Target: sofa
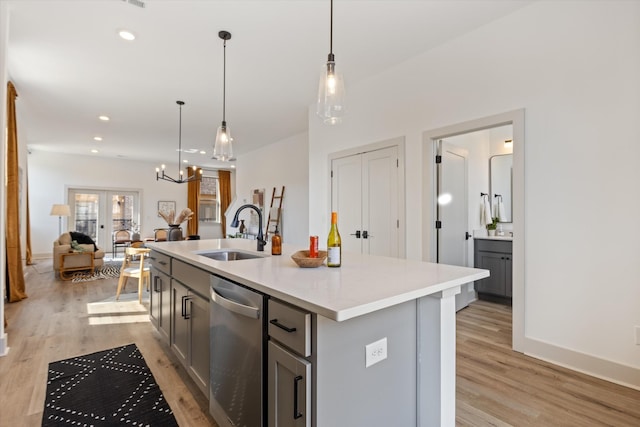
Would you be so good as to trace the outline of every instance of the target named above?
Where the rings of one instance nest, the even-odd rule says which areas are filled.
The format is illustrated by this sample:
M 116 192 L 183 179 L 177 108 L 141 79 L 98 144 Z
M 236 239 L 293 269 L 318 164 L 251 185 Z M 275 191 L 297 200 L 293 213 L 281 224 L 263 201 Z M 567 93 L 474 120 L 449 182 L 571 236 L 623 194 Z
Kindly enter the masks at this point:
M 60 265 L 61 261 L 61 254 L 66 253 L 73 252 L 72 247 L 72 238 L 70 232 L 64 232 L 58 239 L 53 242 L 53 264 L 56 275 L 59 276 Z M 78 246 L 85 252 L 94 252 L 94 268 L 101 267 L 104 263 L 105 252 L 101 249 L 96 247 L 94 243 L 78 243 Z M 87 263 L 87 257 L 68 257 L 65 261 L 65 267 L 68 268 L 79 268 L 85 266 L 90 269 L 90 264 Z M 88 236 L 84 236 L 88 241 L 92 241 Z

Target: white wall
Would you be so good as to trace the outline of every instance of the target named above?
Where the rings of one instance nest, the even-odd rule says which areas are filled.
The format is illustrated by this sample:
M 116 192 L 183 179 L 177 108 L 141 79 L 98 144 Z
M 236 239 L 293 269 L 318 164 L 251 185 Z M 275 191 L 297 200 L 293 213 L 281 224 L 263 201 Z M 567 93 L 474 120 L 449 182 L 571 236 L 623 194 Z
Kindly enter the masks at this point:
M 576 367 L 582 355 L 590 358 L 588 371 L 640 387 L 640 347 L 634 344 L 633 326 L 640 325 L 640 253 L 634 230 L 640 208 L 640 170 L 635 164 L 640 156 L 640 131 L 637 125 L 640 107 L 640 2 L 610 1 L 585 1 L 581 2 L 538 2 L 349 88 L 349 115 L 340 127 L 326 127 L 310 113 L 309 140 L 310 187 L 309 191 L 310 233 L 327 229 L 328 196 L 327 157 L 331 152 L 397 136 L 406 136 L 407 195 L 406 221 L 416 235 L 430 234 L 432 230 L 422 230 L 421 184 L 423 152 L 421 134 L 425 131 L 525 107 L 525 334 L 529 342 L 561 350 L 540 355 Z M 423 259 L 421 239 L 407 239 L 407 255 L 415 259 Z M 632 376 L 616 378 L 618 367 Z
M 156 181 L 154 164 L 128 160 L 96 157 L 67 155 L 33 150 L 29 156 L 29 193 L 32 241 L 32 252 L 35 257 L 51 257 L 52 242 L 58 237 L 58 218 L 49 215 L 52 205 L 58 203 L 67 203 L 67 191 L 68 187 L 81 188 L 132 190 L 140 190 L 141 196 L 141 237 L 152 237 L 154 228 L 166 227 L 166 222 L 157 215 L 157 201 L 162 200 L 175 200 L 177 211 L 187 208 L 187 184 L 177 184 L 164 181 Z M 100 243 L 101 247 L 107 251 L 110 247 L 110 241 L 107 245 Z M 66 221 L 63 217 L 63 229 L 66 229 Z M 169 171 L 176 167 L 168 164 Z
M 307 202 L 308 196 L 309 175 L 307 166 L 308 162 L 308 137 L 305 132 L 244 155 L 239 155 L 237 160 L 236 199 L 229 210 L 227 226 L 229 234 L 233 234 L 238 230 L 230 228 L 229 225 L 237 208 L 243 204 L 252 202 L 252 193 L 254 189 L 265 189 L 265 219 L 266 223 L 273 189 L 275 186 L 277 196 L 285 185 L 285 191 L 282 207 L 282 243 L 300 244 L 302 248 L 308 247 L 308 220 L 309 210 Z M 249 211 L 243 211 L 239 218 L 249 218 Z

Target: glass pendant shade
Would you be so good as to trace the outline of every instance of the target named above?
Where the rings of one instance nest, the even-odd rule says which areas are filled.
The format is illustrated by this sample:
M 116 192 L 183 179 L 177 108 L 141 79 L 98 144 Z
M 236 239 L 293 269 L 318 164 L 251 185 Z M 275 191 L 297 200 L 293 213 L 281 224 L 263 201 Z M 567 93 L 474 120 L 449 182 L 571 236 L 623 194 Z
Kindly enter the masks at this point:
M 317 104 L 317 114 L 322 117 L 325 123 L 332 124 L 337 124 L 341 122 L 345 111 L 345 98 L 344 81 L 341 73 L 336 70 L 336 65 L 331 54 L 330 58 L 324 66 L 323 64 L 319 85 Z
M 218 126 L 214 148 L 213 157 L 214 159 L 222 161 L 228 161 L 232 159 L 233 155 L 232 142 L 230 130 L 225 121 L 224 120 L 219 128 Z

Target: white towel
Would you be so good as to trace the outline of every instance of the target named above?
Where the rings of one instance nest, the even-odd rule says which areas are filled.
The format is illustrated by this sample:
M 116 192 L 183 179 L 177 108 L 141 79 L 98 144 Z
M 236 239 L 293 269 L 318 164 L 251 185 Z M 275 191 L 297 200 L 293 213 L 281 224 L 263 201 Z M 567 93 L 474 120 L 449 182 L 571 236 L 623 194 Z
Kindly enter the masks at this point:
M 491 205 L 488 199 L 488 197 L 484 197 L 483 199 L 483 203 L 482 220 L 482 225 L 486 227 L 486 225 L 493 223 L 493 219 L 491 211 Z
M 497 216 L 500 222 L 507 222 L 506 214 L 505 211 L 505 207 L 501 197 L 498 199 L 497 208 Z

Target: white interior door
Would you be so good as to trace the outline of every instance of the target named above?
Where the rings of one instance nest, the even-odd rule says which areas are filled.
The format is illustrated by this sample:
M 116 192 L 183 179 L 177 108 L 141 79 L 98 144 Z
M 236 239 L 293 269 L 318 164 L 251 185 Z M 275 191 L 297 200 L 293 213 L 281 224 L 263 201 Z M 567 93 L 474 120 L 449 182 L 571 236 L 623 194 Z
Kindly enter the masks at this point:
M 467 257 L 468 251 L 468 196 L 467 183 L 468 177 L 467 150 L 447 143 L 443 141 L 438 141 L 438 154 L 441 160 L 437 168 L 438 172 L 437 181 L 437 220 L 440 228 L 437 229 L 437 263 L 464 266 L 469 266 Z M 468 294 L 464 285 L 462 292 L 456 296 L 456 311 L 468 305 Z
M 365 153 L 363 157 L 362 181 L 363 185 L 362 196 L 363 214 L 362 221 L 362 228 L 368 235 L 362 235 L 363 253 L 383 256 L 398 257 L 399 246 L 398 211 L 398 160 L 397 147 L 392 147 Z
M 398 181 L 400 173 L 398 169 L 398 148 L 394 146 L 386 148 L 340 158 L 332 160 L 332 210 L 337 211 L 339 215 L 339 226 L 344 251 L 395 257 L 399 256 L 399 206 Z

